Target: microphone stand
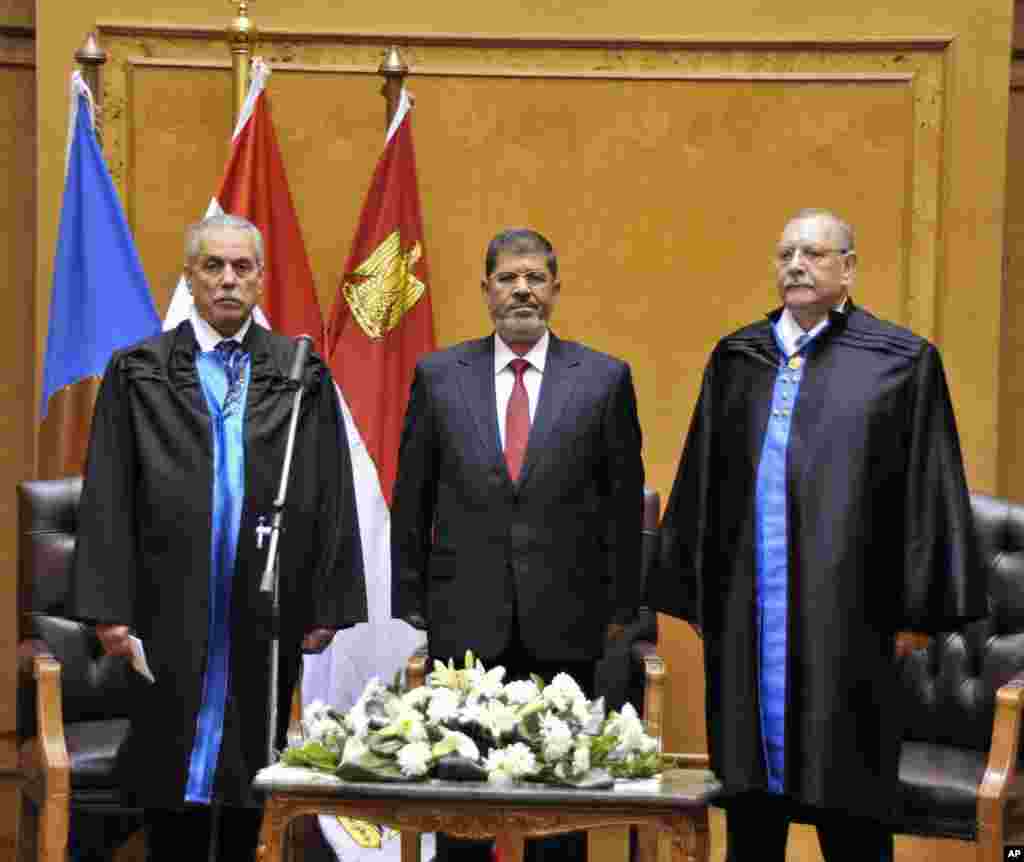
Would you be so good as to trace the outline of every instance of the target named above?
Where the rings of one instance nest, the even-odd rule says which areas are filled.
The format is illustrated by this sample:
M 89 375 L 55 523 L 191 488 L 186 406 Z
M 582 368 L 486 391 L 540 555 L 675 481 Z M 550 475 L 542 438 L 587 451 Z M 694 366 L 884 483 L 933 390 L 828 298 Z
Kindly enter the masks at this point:
M 262 593 L 272 595 L 272 634 L 269 659 L 267 765 L 272 765 L 276 760 L 277 753 L 275 746 L 277 732 L 280 637 L 279 557 L 278 549 L 280 536 L 282 531 L 283 513 L 293 457 L 301 401 L 304 393 L 303 370 L 311 348 L 312 340 L 309 335 L 301 335 L 296 340 L 296 347 L 289 379 L 298 384 L 295 392 L 278 493 L 272 505 L 271 523 L 269 527 L 264 524 L 265 518 L 260 517 L 256 532 L 257 548 L 262 548 L 264 538 L 269 535 L 269 544 L 265 567 L 260 587 Z

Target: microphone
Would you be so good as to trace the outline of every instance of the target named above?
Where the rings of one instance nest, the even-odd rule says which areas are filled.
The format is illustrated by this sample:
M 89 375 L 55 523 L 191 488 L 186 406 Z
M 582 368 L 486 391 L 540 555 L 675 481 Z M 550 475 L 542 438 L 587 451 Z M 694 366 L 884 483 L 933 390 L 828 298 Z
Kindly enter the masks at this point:
M 303 334 L 296 337 L 296 349 L 293 358 L 292 366 L 288 378 L 290 381 L 301 382 L 302 378 L 302 373 L 310 352 L 313 342 L 312 337 L 307 334 Z

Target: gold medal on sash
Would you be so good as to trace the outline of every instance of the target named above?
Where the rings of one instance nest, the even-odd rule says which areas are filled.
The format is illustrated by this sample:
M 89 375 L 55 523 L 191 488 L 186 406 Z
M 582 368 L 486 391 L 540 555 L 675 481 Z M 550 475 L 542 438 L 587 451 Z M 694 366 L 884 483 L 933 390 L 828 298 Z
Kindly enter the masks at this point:
M 801 367 L 804 361 L 803 357 L 799 356 L 792 356 L 788 361 L 788 367 L 793 370 L 799 370 Z

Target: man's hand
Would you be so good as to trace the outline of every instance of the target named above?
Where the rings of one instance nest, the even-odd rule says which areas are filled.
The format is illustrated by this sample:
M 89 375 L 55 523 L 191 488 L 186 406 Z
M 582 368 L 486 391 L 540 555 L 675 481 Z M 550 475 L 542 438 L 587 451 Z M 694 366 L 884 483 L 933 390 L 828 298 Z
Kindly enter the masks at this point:
M 606 632 L 606 643 L 611 645 L 624 636 L 626 628 L 625 624 L 613 623 L 609 623 Z
M 302 641 L 302 652 L 316 654 L 323 652 L 331 642 L 333 638 L 339 629 L 323 627 L 313 629 L 306 634 Z
M 117 624 L 97 624 L 94 629 L 106 656 L 131 656 L 130 631 L 129 626 Z

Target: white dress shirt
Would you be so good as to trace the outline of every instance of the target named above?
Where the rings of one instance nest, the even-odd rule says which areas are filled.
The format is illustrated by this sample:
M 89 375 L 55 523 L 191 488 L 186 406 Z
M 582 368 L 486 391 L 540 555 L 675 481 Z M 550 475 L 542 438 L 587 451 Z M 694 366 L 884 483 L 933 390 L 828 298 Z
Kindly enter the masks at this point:
M 790 357 L 797 351 L 796 342 L 799 337 L 806 334 L 809 340 L 813 338 L 829 324 L 829 316 L 824 318 L 810 330 L 806 332 L 800 325 L 788 307 L 785 307 L 776 325 L 776 330 L 779 336 L 786 357 Z M 846 297 L 833 309 L 840 312 L 845 306 L 847 298 Z
M 202 352 L 212 351 L 219 342 L 225 340 L 224 336 L 217 332 L 198 312 L 194 304 L 191 309 L 189 318 L 196 338 Z M 252 322 L 251 314 L 235 335 L 228 338 L 241 344 Z
M 502 452 L 505 446 L 505 426 L 508 403 L 510 399 L 516 376 L 509 364 L 513 359 L 522 358 L 528 361 L 529 365 L 524 372 L 523 379 L 528 396 L 531 427 L 535 416 L 549 343 L 549 332 L 545 331 L 541 337 L 528 352 L 521 356 L 516 353 L 495 332 L 495 384 L 497 413 Z

